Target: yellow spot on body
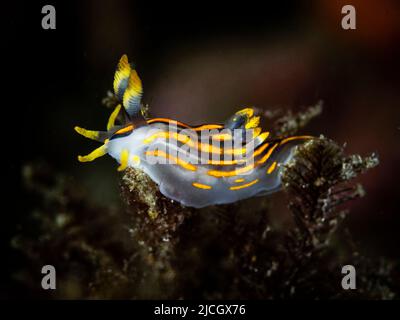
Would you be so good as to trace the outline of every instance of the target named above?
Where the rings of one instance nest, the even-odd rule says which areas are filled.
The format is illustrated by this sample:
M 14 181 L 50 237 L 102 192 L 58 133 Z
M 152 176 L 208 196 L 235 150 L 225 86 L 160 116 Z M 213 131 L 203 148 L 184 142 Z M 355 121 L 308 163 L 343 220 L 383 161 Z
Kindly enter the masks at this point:
M 178 157 L 173 156 L 164 152 L 165 151 L 158 150 L 154 150 L 156 151 L 147 151 L 146 150 L 145 155 L 155 156 L 158 157 L 162 157 L 172 161 L 172 162 L 177 164 L 187 170 L 192 171 L 196 171 L 197 169 L 195 166 L 183 160 Z
M 133 155 L 132 157 L 132 161 L 137 165 L 139 165 L 141 161 L 140 157 L 136 155 Z
M 212 189 L 212 187 L 208 185 L 206 185 L 199 183 L 193 182 L 192 184 L 194 187 L 207 190 Z
M 268 167 L 267 174 L 271 174 L 275 169 L 277 165 L 277 163 L 275 160 L 269 168 Z
M 128 165 L 129 156 L 129 152 L 127 149 L 123 149 L 120 156 L 120 165 L 117 170 L 120 171 L 122 171 L 126 169 Z
M 115 121 L 120 111 L 121 107 L 120 103 L 114 110 L 111 114 L 108 120 L 107 126 L 107 130 L 110 130 L 115 125 Z
M 237 179 L 233 182 L 237 183 L 240 183 L 245 181 L 246 180 L 242 178 L 241 179 Z
M 106 144 L 105 144 L 100 147 L 96 149 L 89 154 L 85 156 L 78 156 L 78 161 L 83 162 L 90 162 L 106 154 Z
M 241 185 L 237 186 L 233 186 L 228 189 L 232 190 L 239 190 L 245 188 L 247 188 L 255 184 L 260 180 L 256 179 L 246 184 Z
M 87 130 L 83 128 L 76 126 L 75 125 L 74 129 L 77 133 L 85 137 L 93 140 L 97 140 L 99 136 L 99 131 Z

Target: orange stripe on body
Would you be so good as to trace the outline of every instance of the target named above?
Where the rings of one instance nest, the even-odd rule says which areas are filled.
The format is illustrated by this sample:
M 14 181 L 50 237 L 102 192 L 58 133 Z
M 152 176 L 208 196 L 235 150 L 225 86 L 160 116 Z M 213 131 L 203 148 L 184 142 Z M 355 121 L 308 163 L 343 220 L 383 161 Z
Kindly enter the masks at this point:
M 290 141 L 297 140 L 309 140 L 315 138 L 312 136 L 292 136 L 294 137 L 289 137 L 282 140 L 281 141 L 280 143 L 281 145 L 286 143 Z
M 269 168 L 268 167 L 267 174 L 271 174 L 275 169 L 277 165 L 277 163 L 275 160 Z
M 255 184 L 260 180 L 258 179 L 256 179 L 246 184 L 241 185 L 237 186 L 233 186 L 228 189 L 232 190 L 239 190 L 245 188 L 247 188 Z
M 206 185 L 199 183 L 193 182 L 192 184 L 194 187 L 207 190 L 212 189 L 212 187 L 208 185 Z
M 208 171 L 208 175 L 216 177 L 230 177 L 238 175 L 245 173 L 266 162 L 271 155 L 272 153 L 279 144 L 280 143 L 276 143 L 263 157 L 263 158 L 258 161 L 254 164 L 254 163 L 244 167 L 230 171 L 224 171 L 212 170 Z
M 230 149 L 226 150 L 209 144 L 196 142 L 192 141 L 189 136 L 182 134 L 174 132 L 173 133 L 166 131 L 158 132 L 143 140 L 143 143 L 148 144 L 157 138 L 174 139 L 180 142 L 188 145 L 189 147 L 197 149 L 201 152 L 212 153 L 222 155 L 220 154 L 242 155 L 246 153 L 246 148 L 234 149 Z
M 187 128 L 191 128 L 190 126 L 184 123 L 180 122 L 179 121 L 166 118 L 155 118 L 147 120 L 147 123 L 150 124 L 156 122 L 166 122 L 170 124 L 180 125 L 181 126 Z
M 134 128 L 135 127 L 131 124 L 132 125 L 129 125 L 126 127 L 120 129 L 113 134 L 122 134 L 133 130 Z

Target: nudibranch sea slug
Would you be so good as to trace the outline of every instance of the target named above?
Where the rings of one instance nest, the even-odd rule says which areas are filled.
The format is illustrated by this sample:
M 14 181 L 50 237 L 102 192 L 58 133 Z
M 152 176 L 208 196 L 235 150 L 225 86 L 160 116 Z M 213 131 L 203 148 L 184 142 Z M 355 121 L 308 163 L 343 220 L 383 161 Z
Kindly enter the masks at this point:
M 259 127 L 260 117 L 256 115 L 252 108 L 246 108 L 237 112 L 223 124 L 207 124 L 192 126 L 178 121 L 165 118 L 144 119 L 141 99 L 143 91 L 141 81 L 136 71 L 129 63 L 126 54 L 119 61 L 114 78 L 114 88 L 115 96 L 120 102 L 110 116 L 107 125 L 107 131 L 94 131 L 76 127 L 76 131 L 83 136 L 104 143 L 87 156 L 78 156 L 79 162 L 88 162 L 108 153 L 119 162 L 119 172 L 130 166 L 144 171 L 158 186 L 163 195 L 186 206 L 199 208 L 211 205 L 231 203 L 247 198 L 269 194 L 280 189 L 282 168 L 293 156 L 296 145 L 313 138 L 309 136 L 295 136 L 284 138 L 272 138 Z M 123 123 L 116 125 L 116 119 L 119 114 L 123 116 Z

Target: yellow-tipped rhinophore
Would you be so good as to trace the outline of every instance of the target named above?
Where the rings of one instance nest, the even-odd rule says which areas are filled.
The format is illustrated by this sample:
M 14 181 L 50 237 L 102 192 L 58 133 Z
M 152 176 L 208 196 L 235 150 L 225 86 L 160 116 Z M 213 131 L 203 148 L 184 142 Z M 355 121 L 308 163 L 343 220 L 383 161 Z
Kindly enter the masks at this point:
M 103 145 L 93 151 L 89 154 L 85 156 L 78 156 L 78 161 L 83 162 L 90 162 L 106 154 L 107 153 L 106 148 L 106 144 Z
M 115 121 L 120 111 L 121 107 L 120 103 L 119 105 L 117 105 L 113 112 L 111 114 L 108 120 L 107 126 L 107 130 L 109 130 L 113 128 L 115 124 Z
M 131 71 L 131 67 L 128 61 L 128 57 L 125 53 L 121 58 L 118 64 L 116 72 L 115 71 L 114 81 L 113 85 L 115 94 L 118 95 L 122 85 L 123 85 L 124 80 L 128 80 Z
M 99 131 L 88 130 L 77 126 L 75 126 L 74 129 L 77 133 L 85 137 L 93 140 L 98 141 L 99 137 Z
M 143 92 L 141 79 L 139 77 L 136 71 L 137 70 L 131 70 L 131 72 L 129 76 L 128 85 L 124 93 L 123 98 L 123 105 L 129 115 L 132 115 L 140 111 L 140 100 Z
M 129 152 L 127 149 L 123 149 L 120 156 L 120 165 L 117 170 L 120 171 L 122 171 L 126 169 L 128 165 L 129 156 Z
M 243 116 L 241 115 L 245 115 L 249 118 L 251 118 L 253 116 L 254 112 L 255 111 L 251 108 L 245 108 L 235 113 L 238 115 Z
M 246 122 L 245 128 L 248 129 L 256 128 L 259 124 L 260 120 L 260 116 L 253 116 L 255 117 L 251 117 L 247 123 Z

